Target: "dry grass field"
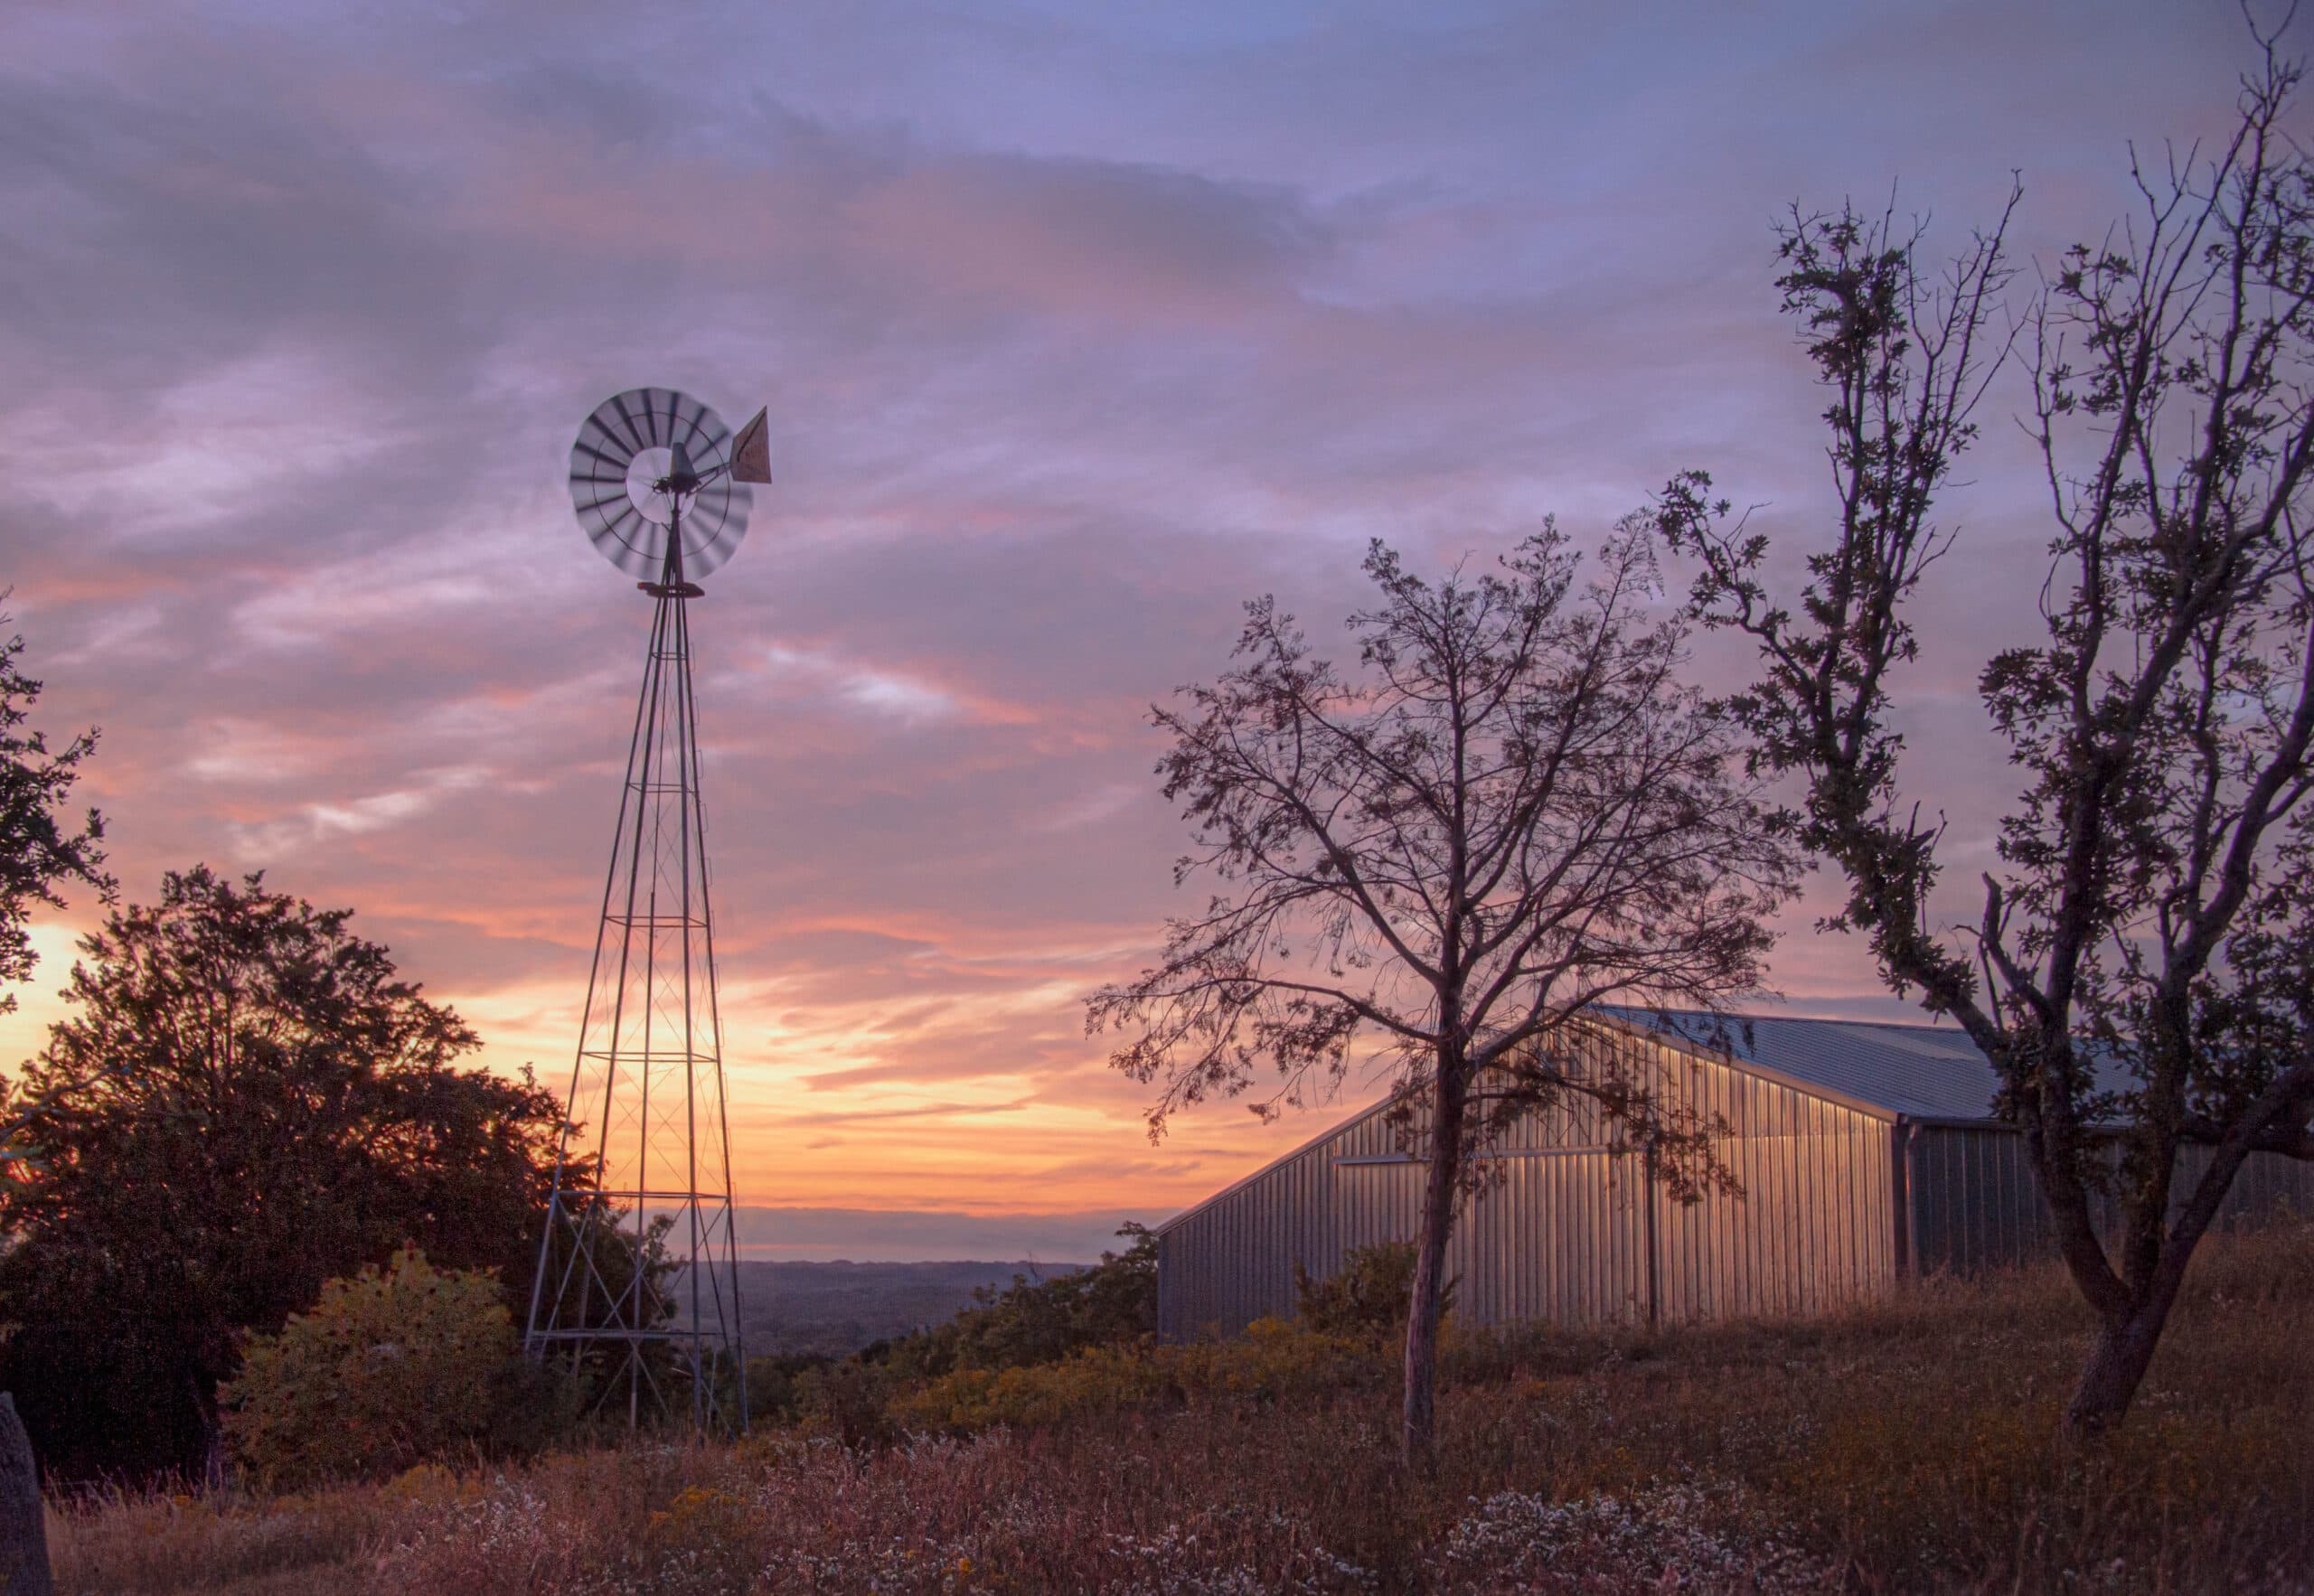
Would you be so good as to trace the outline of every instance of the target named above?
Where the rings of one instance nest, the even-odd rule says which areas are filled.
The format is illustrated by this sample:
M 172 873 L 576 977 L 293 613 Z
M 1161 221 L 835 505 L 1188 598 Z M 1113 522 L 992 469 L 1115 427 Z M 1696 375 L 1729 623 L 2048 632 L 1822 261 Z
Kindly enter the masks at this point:
M 2163 1354 L 2123 1434 L 2068 1455 L 2053 1447 L 2053 1425 L 2084 1335 L 2084 1313 L 2054 1270 L 1920 1287 L 1886 1306 L 1827 1323 L 1698 1329 L 1657 1338 L 1466 1338 L 1455 1349 L 1436 1476 L 1410 1479 L 1392 1460 L 1393 1379 L 1386 1354 L 1282 1328 L 1233 1351 L 1105 1355 L 1014 1379 L 884 1395 L 890 1436 L 846 1442 L 834 1418 L 812 1420 L 722 1449 L 646 1446 L 562 1456 L 503 1472 L 421 1469 L 388 1484 L 282 1499 L 108 1497 L 55 1503 L 51 1539 L 61 1591 L 407 1592 L 1093 1591 L 1105 1592 L 1793 1591 L 2314 1591 L 2314 1225 L 2207 1244 Z

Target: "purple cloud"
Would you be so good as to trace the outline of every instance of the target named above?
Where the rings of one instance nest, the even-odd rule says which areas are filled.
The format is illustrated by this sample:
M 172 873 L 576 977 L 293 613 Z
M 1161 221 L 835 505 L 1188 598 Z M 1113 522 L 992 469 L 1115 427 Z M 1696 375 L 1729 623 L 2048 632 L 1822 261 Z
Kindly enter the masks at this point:
M 484 1029 L 493 1064 L 566 1078 L 646 611 L 570 525 L 558 465 L 575 424 L 607 391 L 673 382 L 738 416 L 768 401 L 778 483 L 695 616 L 740 1190 L 813 1235 L 804 1209 L 1165 1213 L 1237 1175 L 1346 1103 L 1265 1124 L 1218 1105 L 1152 1151 L 1135 1086 L 1106 1070 L 1073 998 L 1152 952 L 1181 831 L 1155 792 L 1143 706 L 1223 663 L 1246 596 L 1274 590 L 1322 637 L 1358 597 L 1357 554 L 1378 534 L 1432 561 L 1504 548 L 1544 513 L 1598 531 L 1678 467 L 1705 464 L 1794 551 L 1825 508 L 1808 375 L 1768 288 L 1777 207 L 1886 193 L 1956 228 L 1991 212 L 2018 165 L 2029 188 L 2020 241 L 2043 254 L 2123 209 L 2123 141 L 2218 127 L 2244 42 L 2229 6 L 1697 7 L 1679 22 L 1497 6 L 904 7 L 827 2 L 659 17 L 614 6 L 496 8 L 413 27 L 394 13 L 19 5 L 0 23 L 0 566 L 54 726 L 105 726 L 87 791 L 109 812 L 127 892 L 201 859 L 339 905 Z M 1996 418 L 1952 512 L 1966 531 L 1928 600 L 1903 712 L 1960 841 L 1982 853 L 2008 778 L 1973 702 L 1976 663 L 2031 620 L 2043 535 L 2029 454 Z M 1809 933 L 1825 891 L 1792 915 L 1776 972 L 1796 1009 L 1892 1014 L 1854 944 Z M 36 1047 L 81 910 L 42 933 L 51 959 L 0 1044 Z M 1708 642 L 1699 670 L 1744 668 Z

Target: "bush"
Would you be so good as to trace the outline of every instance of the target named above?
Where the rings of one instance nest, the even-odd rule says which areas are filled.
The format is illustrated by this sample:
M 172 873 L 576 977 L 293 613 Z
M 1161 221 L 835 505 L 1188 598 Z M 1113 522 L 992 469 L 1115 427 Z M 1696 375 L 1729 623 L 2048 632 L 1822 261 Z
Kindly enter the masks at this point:
M 880 1444 L 892 1440 L 892 1431 L 885 1412 L 896 1378 L 881 1366 L 853 1357 L 805 1369 L 795 1379 L 793 1402 L 798 1414 L 849 1447 Z
M 1416 1258 L 1414 1243 L 1396 1242 L 1350 1248 L 1344 1255 L 1341 1268 L 1328 1278 L 1313 1278 L 1298 1261 L 1293 1267 L 1297 1314 L 1303 1326 L 1318 1333 L 1350 1336 L 1386 1337 L 1404 1328 L 1409 1311 Z M 1454 1282 L 1449 1281 L 1443 1294 L 1442 1311 L 1451 1311 Z
M 382 1272 L 374 1267 L 325 1283 L 319 1302 L 276 1334 L 250 1339 L 241 1375 L 221 1390 L 227 1437 L 240 1464 L 268 1488 L 296 1489 L 339 1476 L 393 1474 L 427 1460 L 482 1449 L 508 1419 L 553 1406 L 538 1373 L 516 1358 L 512 1321 L 499 1283 L 484 1271 L 436 1271 L 415 1247 L 404 1247 Z
M 1105 1252 L 1098 1265 L 1037 1281 L 1018 1274 L 1006 1291 L 975 1288 L 973 1305 L 944 1325 L 862 1350 L 861 1360 L 888 1366 L 898 1377 L 936 1378 L 961 1369 L 991 1370 L 1052 1364 L 1085 1348 L 1134 1344 L 1156 1329 L 1156 1238 L 1142 1225 L 1129 1223 L 1116 1234 L 1132 1238 L 1124 1253 Z
M 821 1373 L 837 1360 L 820 1353 L 791 1353 L 749 1357 L 746 1367 L 748 1415 L 750 1425 L 790 1423 L 805 1413 L 806 1399 L 822 1379 Z
M 1090 1414 L 1172 1407 L 1198 1400 L 1250 1402 L 1258 1407 L 1289 1396 L 1312 1396 L 1368 1388 L 1387 1382 L 1392 1365 L 1378 1354 L 1371 1339 L 1320 1332 L 1277 1319 L 1252 1322 L 1238 1339 L 1171 1346 L 1146 1343 L 1083 1348 L 1058 1362 L 1000 1369 L 960 1369 L 929 1382 L 904 1388 L 889 1398 L 885 1413 L 893 1428 L 967 1433 L 993 1425 L 1047 1426 Z

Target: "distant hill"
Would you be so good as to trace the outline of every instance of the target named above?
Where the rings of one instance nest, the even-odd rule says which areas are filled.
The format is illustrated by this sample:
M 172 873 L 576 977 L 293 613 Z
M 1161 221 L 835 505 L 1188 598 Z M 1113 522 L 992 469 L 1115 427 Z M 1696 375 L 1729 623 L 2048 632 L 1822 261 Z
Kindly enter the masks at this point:
M 743 1262 L 738 1264 L 742 1334 L 749 1356 L 807 1352 L 841 1357 L 872 1342 L 945 1320 L 971 1303 L 971 1292 L 978 1286 L 1007 1287 L 1016 1274 L 1045 1279 L 1086 1267 L 1081 1264 L 986 1262 L 861 1263 L 836 1262 Z M 678 1276 L 676 1299 L 687 1310 L 688 1301 Z

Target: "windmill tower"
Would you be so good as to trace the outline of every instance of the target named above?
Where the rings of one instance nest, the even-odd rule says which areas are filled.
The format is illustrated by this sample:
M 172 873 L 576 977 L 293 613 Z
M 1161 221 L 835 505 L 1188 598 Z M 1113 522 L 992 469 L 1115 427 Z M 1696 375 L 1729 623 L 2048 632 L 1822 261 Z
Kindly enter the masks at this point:
M 569 484 L 578 521 L 596 548 L 654 602 L 571 1086 L 527 1324 L 526 1350 L 578 1373 L 597 1413 L 624 1411 L 631 1426 L 688 1413 L 696 1433 L 746 1428 L 730 1163 L 688 606 L 741 540 L 754 483 L 769 483 L 763 413 L 735 440 L 711 408 L 669 389 L 641 389 L 608 399 L 585 422 L 571 450 Z

